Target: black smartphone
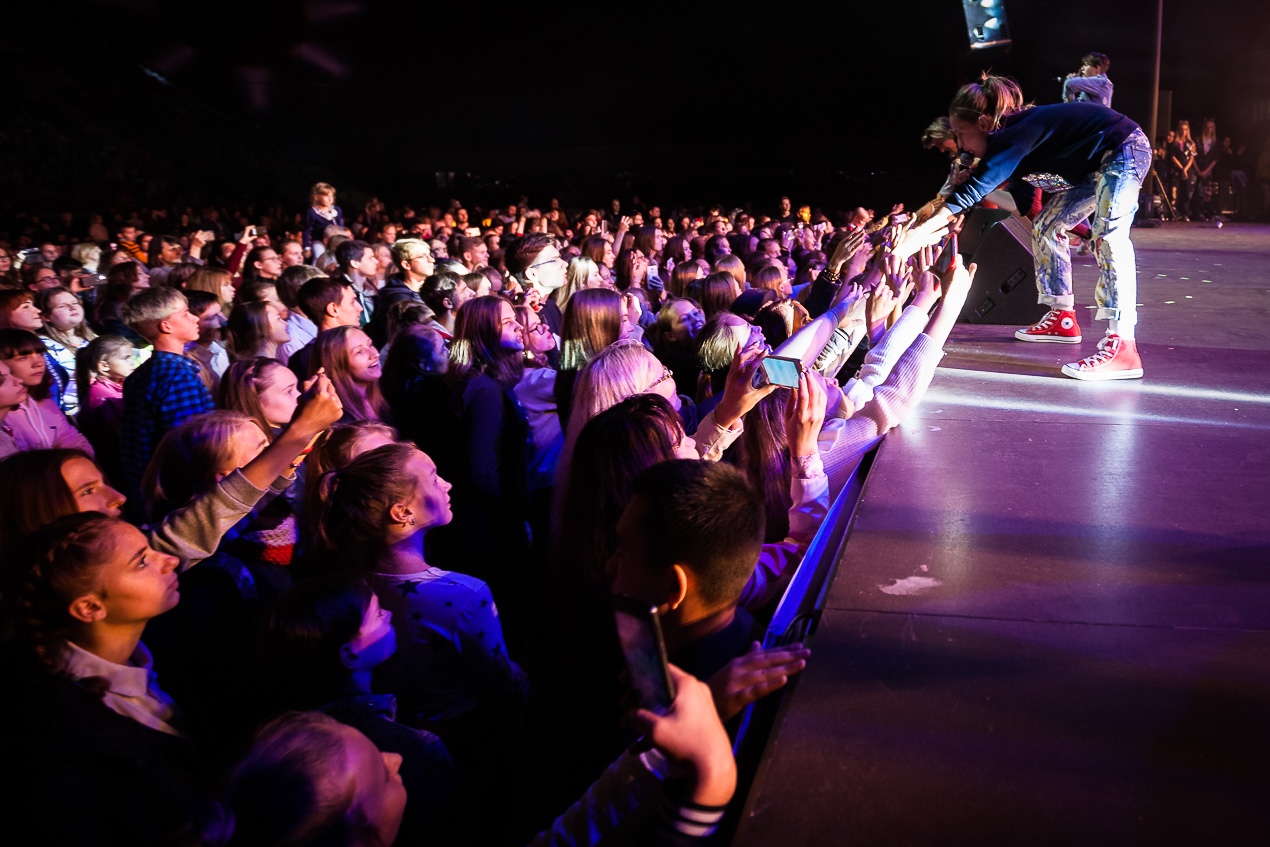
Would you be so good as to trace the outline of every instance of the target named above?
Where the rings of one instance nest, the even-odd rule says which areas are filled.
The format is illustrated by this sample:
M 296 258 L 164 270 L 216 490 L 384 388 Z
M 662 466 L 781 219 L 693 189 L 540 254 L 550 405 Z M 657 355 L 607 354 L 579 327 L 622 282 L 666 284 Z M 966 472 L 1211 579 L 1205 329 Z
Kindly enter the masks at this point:
M 934 273 L 941 276 L 947 272 L 951 266 L 957 252 L 958 244 L 956 233 L 950 233 L 943 241 L 941 251 L 934 264 L 933 269 Z
M 656 607 L 649 603 L 625 596 L 614 595 L 613 605 L 617 631 L 632 686 L 638 695 L 640 708 L 645 708 L 657 714 L 665 714 L 676 696 L 674 684 L 670 675 L 665 644 Z
M 802 367 L 801 359 L 768 355 L 762 360 L 760 370 L 756 372 L 754 381 L 755 387 L 760 387 L 766 384 L 771 384 L 789 387 L 797 387 Z

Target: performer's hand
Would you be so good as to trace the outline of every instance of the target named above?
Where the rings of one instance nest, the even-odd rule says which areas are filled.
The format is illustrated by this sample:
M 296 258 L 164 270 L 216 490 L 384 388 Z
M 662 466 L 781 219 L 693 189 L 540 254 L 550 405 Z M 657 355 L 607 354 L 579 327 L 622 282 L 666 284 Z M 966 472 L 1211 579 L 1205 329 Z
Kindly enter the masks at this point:
M 904 231 L 893 252 L 903 260 L 916 253 L 925 246 L 936 243 L 948 233 L 955 220 L 954 216 L 947 211 L 947 207 L 941 205 L 935 214 L 925 222 Z
M 915 225 L 919 225 L 930 219 L 930 218 L 942 204 L 941 198 L 937 198 L 928 202 L 918 209 L 913 217 Z

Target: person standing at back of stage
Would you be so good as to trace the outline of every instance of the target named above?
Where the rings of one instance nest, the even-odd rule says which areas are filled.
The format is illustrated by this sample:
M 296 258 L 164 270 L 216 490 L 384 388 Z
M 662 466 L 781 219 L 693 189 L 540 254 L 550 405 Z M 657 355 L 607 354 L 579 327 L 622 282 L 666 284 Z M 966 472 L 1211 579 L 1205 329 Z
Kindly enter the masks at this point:
M 1196 145 L 1194 164 L 1196 183 L 1191 201 L 1192 216 L 1198 220 L 1212 221 L 1216 218 L 1220 209 L 1215 173 L 1221 156 L 1221 147 L 1217 134 L 1215 120 L 1210 117 L 1203 119 L 1201 133 Z
M 1111 60 L 1104 53 L 1092 52 L 1083 57 L 1081 66 L 1078 72 L 1068 74 L 1063 83 L 1063 102 L 1093 102 L 1111 108 L 1114 86 L 1107 75 Z
M 1093 232 L 1101 274 L 1094 293 L 1098 308 L 1095 319 L 1109 321 L 1109 330 L 1095 354 L 1062 368 L 1064 376 L 1090 380 L 1141 378 L 1143 372 L 1135 341 L 1137 276 L 1135 254 L 1129 236 L 1141 185 L 1151 166 L 1152 149 L 1140 127 L 1127 117 L 1095 103 L 1075 103 L 1023 108 L 1014 94 L 1018 88 L 1010 81 L 986 73 L 980 82 L 963 85 L 950 104 L 950 122 L 962 150 L 981 159 L 970 179 L 954 189 L 917 228 L 915 243 L 925 243 L 920 236 L 933 234 L 1007 178 L 1041 172 L 1057 174 L 1073 186 L 1050 196 L 1032 228 L 1039 301 L 1050 309 L 1040 321 L 1015 333 L 1018 341 L 1080 343 L 1081 337 L 1075 311 L 1068 231 L 1096 211 Z
M 1172 178 L 1169 189 L 1175 196 L 1176 220 L 1186 222 L 1193 215 L 1192 200 L 1198 179 L 1195 164 L 1197 146 L 1191 135 L 1190 123 L 1186 120 L 1179 120 L 1174 135 L 1174 140 L 1169 144 L 1167 152 L 1170 161 Z
M 1094 102 L 1110 108 L 1112 101 L 1114 86 L 1106 75 L 1111 61 L 1104 53 L 1092 52 L 1083 57 L 1079 71 L 1072 74 L 1068 74 L 1063 85 L 1063 102 Z M 1092 221 L 1088 220 L 1076 228 L 1080 239 L 1089 239 Z M 1089 245 L 1087 241 L 1080 244 L 1080 255 L 1086 255 L 1089 251 Z M 1039 203 L 1034 204 L 1035 210 L 1029 217 L 1034 220 L 1040 210 Z

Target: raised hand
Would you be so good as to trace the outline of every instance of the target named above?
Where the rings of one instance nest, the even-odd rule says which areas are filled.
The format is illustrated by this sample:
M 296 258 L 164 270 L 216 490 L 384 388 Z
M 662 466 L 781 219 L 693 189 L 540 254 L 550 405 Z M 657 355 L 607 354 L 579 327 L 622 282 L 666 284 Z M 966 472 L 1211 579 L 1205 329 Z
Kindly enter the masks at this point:
M 888 253 L 883 256 L 883 270 L 886 283 L 898 297 L 902 290 L 907 279 L 908 268 L 905 261 L 893 253 Z
M 840 304 L 849 301 L 858 302 L 864 299 L 868 293 L 867 289 L 857 281 L 841 284 L 831 300 L 830 308 L 834 308 Z
M 947 272 L 941 276 L 942 298 L 928 322 L 925 334 L 941 347 L 946 342 L 958 318 L 969 292 L 977 267 L 973 263 L 967 270 L 961 256 L 957 254 Z
M 810 456 L 818 451 L 818 438 L 823 424 L 826 411 L 826 392 L 819 375 L 804 368 L 800 373 L 798 385 L 789 395 L 785 409 L 786 439 L 792 457 Z
M 942 295 L 945 299 L 951 299 L 963 301 L 967 297 L 978 266 L 972 263 L 967 269 L 961 256 L 957 255 L 947 271 L 942 276 L 940 280 Z
M 865 308 L 865 318 L 870 329 L 870 336 L 873 337 L 875 328 L 880 324 L 884 325 L 886 320 L 892 313 L 897 305 L 898 295 L 889 284 L 880 284 L 875 287 L 867 300 Z
M 928 269 L 914 275 L 913 280 L 916 294 L 913 303 L 926 311 L 939 299 L 942 293 L 940 278 L 932 271 Z
M 300 432 L 314 436 L 337 423 L 343 415 L 342 403 L 331 380 L 324 374 L 324 369 L 320 369 L 316 375 L 305 383 L 305 391 L 290 424 Z
M 731 362 L 727 376 L 723 395 L 715 411 L 715 423 L 726 429 L 730 429 L 761 400 L 777 388 L 774 384 L 766 384 L 756 388 L 753 383 L 755 374 L 761 366 L 761 361 L 766 355 L 764 351 L 756 347 L 739 349 Z
M 937 245 L 927 245 L 909 258 L 909 265 L 914 275 L 919 275 L 929 270 L 933 265 L 938 256 L 938 252 Z
M 897 306 L 903 306 L 907 304 L 915 289 L 915 282 L 912 276 L 906 276 L 902 285 L 897 293 L 896 298 Z
M 864 230 L 860 228 L 850 232 L 843 238 L 839 239 L 833 253 L 828 262 L 828 267 L 830 271 L 841 273 L 841 267 L 860 251 L 864 244 L 866 235 Z

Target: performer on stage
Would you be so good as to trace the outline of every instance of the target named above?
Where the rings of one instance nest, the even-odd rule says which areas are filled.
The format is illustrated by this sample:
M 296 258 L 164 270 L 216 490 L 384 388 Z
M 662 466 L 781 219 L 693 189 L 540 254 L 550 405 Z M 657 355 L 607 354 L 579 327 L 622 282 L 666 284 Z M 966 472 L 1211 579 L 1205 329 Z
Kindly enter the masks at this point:
M 1063 81 L 1062 98 L 1063 102 L 1094 102 L 1111 108 L 1114 87 L 1107 75 L 1111 61 L 1104 53 L 1092 52 L 1083 57 L 1079 71 L 1068 75 Z M 1092 221 L 1085 221 L 1073 228 L 1073 232 L 1083 240 L 1080 244 L 1079 255 L 1086 255 L 1089 251 L 1089 240 Z
M 1033 226 L 1034 261 L 1040 301 L 1050 309 L 1036 325 L 1016 331 L 1016 339 L 1032 342 L 1079 343 L 1082 339 L 1074 308 L 1067 231 L 1096 211 L 1093 230 L 1100 273 L 1095 295 L 1098 311 L 1094 319 L 1111 323 L 1095 354 L 1063 367 L 1062 373 L 1079 380 L 1138 379 L 1144 374 L 1135 343 L 1136 305 L 1136 261 L 1130 234 L 1141 184 L 1151 167 L 1152 149 L 1140 127 L 1127 117 L 1101 105 L 1075 102 L 1024 108 L 1014 81 L 986 74 L 980 82 L 963 85 L 950 104 L 950 122 L 962 151 L 980 159 L 969 180 L 959 185 L 918 224 L 919 236 L 936 232 L 1002 182 L 1016 177 L 1053 192 Z
M 1110 108 L 1113 94 L 1114 86 L 1106 75 L 1111 61 L 1104 53 L 1092 52 L 1083 57 L 1079 71 L 1068 75 L 1063 84 L 1063 102 L 1094 102 Z

